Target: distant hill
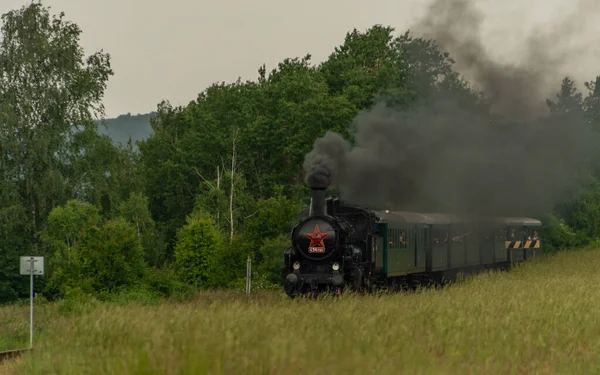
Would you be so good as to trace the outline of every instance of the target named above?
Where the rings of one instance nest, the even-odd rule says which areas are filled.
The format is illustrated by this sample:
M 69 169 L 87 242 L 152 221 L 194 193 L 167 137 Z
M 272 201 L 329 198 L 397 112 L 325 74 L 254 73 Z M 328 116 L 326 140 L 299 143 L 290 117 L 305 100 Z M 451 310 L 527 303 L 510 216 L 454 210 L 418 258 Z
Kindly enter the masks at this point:
M 152 135 L 152 129 L 150 125 L 150 119 L 157 114 L 154 112 L 149 112 L 151 113 L 143 114 L 131 115 L 131 113 L 121 115 L 116 118 L 109 119 L 105 119 L 106 127 L 98 122 L 99 127 L 98 132 L 101 134 L 109 136 L 115 144 L 119 144 L 126 145 L 130 137 L 134 146 L 136 141 L 146 139 Z

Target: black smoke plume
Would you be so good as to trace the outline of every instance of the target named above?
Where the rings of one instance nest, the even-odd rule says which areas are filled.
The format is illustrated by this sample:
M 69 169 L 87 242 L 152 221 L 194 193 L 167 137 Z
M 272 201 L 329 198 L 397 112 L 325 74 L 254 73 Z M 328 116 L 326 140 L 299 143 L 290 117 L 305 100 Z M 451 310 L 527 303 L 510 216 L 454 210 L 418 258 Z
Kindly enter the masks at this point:
M 440 89 L 423 104 L 410 111 L 401 111 L 380 102 L 370 110 L 359 114 L 353 123 L 355 144 L 352 148 L 339 134 L 330 132 L 315 141 L 313 150 L 306 156 L 304 165 L 309 185 L 333 185 L 340 188 L 342 198 L 354 203 L 380 208 L 433 211 L 493 215 L 535 215 L 552 209 L 556 202 L 577 193 L 588 179 L 585 171 L 598 152 L 598 137 L 579 112 L 562 116 L 550 116 L 545 100 L 550 97 L 549 87 L 558 92 L 562 78 L 559 71 L 569 55 L 565 46 L 585 19 L 600 2 L 582 1 L 575 13 L 552 27 L 552 31 L 523 37 L 528 51 L 518 65 L 502 65 L 489 57 L 480 39 L 480 27 L 484 19 L 468 0 L 436 0 L 425 17 L 415 27 L 423 36 L 436 40 L 441 49 L 450 53 L 456 61 L 455 68 L 483 93 L 487 101 L 464 100 L 459 90 Z

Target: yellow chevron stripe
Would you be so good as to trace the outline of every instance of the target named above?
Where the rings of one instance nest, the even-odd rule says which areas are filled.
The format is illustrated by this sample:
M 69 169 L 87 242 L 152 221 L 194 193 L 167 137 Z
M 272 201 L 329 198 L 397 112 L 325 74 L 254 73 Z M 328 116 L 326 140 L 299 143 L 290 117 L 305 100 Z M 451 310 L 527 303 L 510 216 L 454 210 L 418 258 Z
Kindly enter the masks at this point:
M 524 248 L 523 247 L 522 245 L 526 242 L 524 241 L 505 241 L 505 248 L 510 249 Z
M 540 248 L 540 241 L 538 240 L 527 240 L 529 241 L 525 241 L 524 248 Z

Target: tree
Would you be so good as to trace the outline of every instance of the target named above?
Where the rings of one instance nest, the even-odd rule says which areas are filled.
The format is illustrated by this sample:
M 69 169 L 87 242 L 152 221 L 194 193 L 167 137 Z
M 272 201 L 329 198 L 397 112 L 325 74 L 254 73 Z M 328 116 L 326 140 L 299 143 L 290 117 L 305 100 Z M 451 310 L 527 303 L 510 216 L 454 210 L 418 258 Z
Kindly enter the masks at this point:
M 260 247 L 266 239 L 273 238 L 283 235 L 289 236 L 289 232 L 300 211 L 300 205 L 295 201 L 289 199 L 283 195 L 283 188 L 280 186 L 275 195 L 267 199 L 258 201 L 256 209 L 257 214 L 248 220 L 245 227 L 245 233 L 246 240 L 256 248 Z
M 583 100 L 582 93 L 578 91 L 573 80 L 566 76 L 562 81 L 560 91 L 555 96 L 555 101 L 548 99 L 546 101 L 551 113 L 562 116 L 574 116 L 580 118 L 583 114 Z
M 291 240 L 289 234 L 279 234 L 277 237 L 269 238 L 260 246 L 259 251 L 261 261 L 257 267 L 260 274 L 273 284 L 277 284 L 281 283 L 282 276 L 282 272 L 284 265 L 284 260 L 282 254 L 283 250 L 290 246 L 291 246 Z
M 78 241 L 83 230 L 89 226 L 97 225 L 101 225 L 101 217 L 97 207 L 85 202 L 74 200 L 70 200 L 63 206 L 57 206 L 49 213 L 47 230 L 43 232 L 43 236 L 47 243 L 55 250 L 64 250 L 69 251 Z
M 89 228 L 81 242 L 80 249 L 81 268 L 83 279 L 89 279 L 93 288 L 96 292 L 112 292 L 124 287 L 130 287 L 143 278 L 146 268 L 144 261 L 144 253 L 140 237 L 136 236 L 136 229 L 122 218 L 107 220 L 101 227 L 94 226 Z
M 118 216 L 123 218 L 134 226 L 136 230 L 136 235 L 140 237 L 145 251 L 145 260 L 152 266 L 158 267 L 162 265 L 164 261 L 164 256 L 166 245 L 156 231 L 156 226 L 148 207 L 148 198 L 141 193 L 136 192 L 132 192 L 127 200 L 121 202 L 118 211 Z
M 362 33 L 355 29 L 346 34 L 344 44 L 336 48 L 326 61 L 320 67 L 326 78 L 329 88 L 333 94 L 342 95 L 348 98 L 350 102 L 360 109 L 371 108 L 378 93 L 387 88 L 403 89 L 404 73 L 402 69 L 402 59 L 398 49 L 394 48 L 393 28 L 380 25 L 375 25 Z
M 597 76 L 594 81 L 585 82 L 585 86 L 588 90 L 588 94 L 584 100 L 583 104 L 588 119 L 596 129 L 600 129 L 600 76 Z
M 6 242 L 0 261 L 0 272 L 10 279 L 18 275 L 16 269 L 8 264 L 14 263 L 18 255 L 37 253 L 37 233 L 44 229 L 46 218 L 53 207 L 66 201 L 74 178 L 71 168 L 74 160 L 86 156 L 80 152 L 73 152 L 71 146 L 76 132 L 95 128 L 94 118 L 103 115 L 104 110 L 101 101 L 108 79 L 113 73 L 110 64 L 110 56 L 101 51 L 86 58 L 79 43 L 80 28 L 75 24 L 65 21 L 63 12 L 58 17 L 50 15 L 49 11 L 37 1 L 2 15 L 2 39 L 0 43 L 0 191 L 6 192 L 1 197 L 0 206 L 4 211 L 8 206 L 12 213 L 0 213 L 0 216 L 12 215 L 16 220 L 8 224 L 12 233 L 20 233 L 20 242 Z M 12 283 L 9 288 L 15 291 L 26 292 L 26 281 Z
M 183 281 L 191 284 L 194 283 L 201 286 L 211 285 L 213 281 L 211 275 L 212 268 L 214 264 L 214 259 L 221 245 L 219 234 L 214 225 L 211 219 L 198 215 L 190 215 L 187 219 L 187 223 L 177 232 L 177 241 L 175 249 L 175 267 L 178 277 Z
M 50 251 L 48 276 L 49 282 L 47 291 L 52 295 L 65 295 L 67 288 L 79 288 L 90 294 L 130 285 L 141 277 L 145 267 L 143 263 L 143 251 L 140 240 L 134 227 L 127 223 L 122 217 L 102 223 L 99 209 L 91 204 L 70 199 L 65 205 L 54 208 L 49 215 L 47 230 L 42 233 L 42 239 Z
M 230 244 L 232 243 L 234 234 L 234 211 L 233 202 L 236 183 L 239 178 L 235 173 L 238 167 L 237 158 L 236 148 L 238 140 L 238 129 L 234 129 L 232 137 L 232 144 L 231 165 L 230 174 L 231 172 L 230 181 L 229 213 L 230 231 Z

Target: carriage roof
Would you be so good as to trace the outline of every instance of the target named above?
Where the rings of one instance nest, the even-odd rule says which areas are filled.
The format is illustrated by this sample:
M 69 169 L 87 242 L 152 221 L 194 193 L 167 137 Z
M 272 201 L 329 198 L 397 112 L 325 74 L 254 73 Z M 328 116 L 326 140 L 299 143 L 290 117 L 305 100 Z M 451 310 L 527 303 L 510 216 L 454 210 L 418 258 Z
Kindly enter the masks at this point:
M 542 224 L 539 220 L 531 218 L 511 217 L 491 217 L 487 218 L 459 216 L 450 214 L 432 213 L 420 213 L 400 211 L 389 211 L 374 211 L 377 217 L 389 223 L 404 224 L 423 224 L 442 225 L 471 223 L 475 222 L 495 224 L 501 224 L 511 226 L 523 225 L 524 226 L 541 226 Z

